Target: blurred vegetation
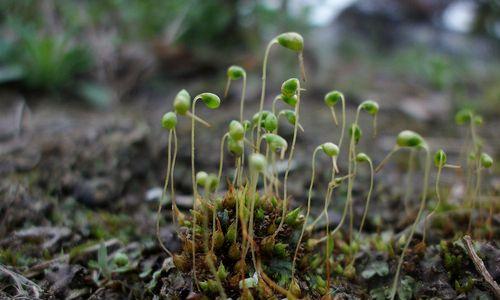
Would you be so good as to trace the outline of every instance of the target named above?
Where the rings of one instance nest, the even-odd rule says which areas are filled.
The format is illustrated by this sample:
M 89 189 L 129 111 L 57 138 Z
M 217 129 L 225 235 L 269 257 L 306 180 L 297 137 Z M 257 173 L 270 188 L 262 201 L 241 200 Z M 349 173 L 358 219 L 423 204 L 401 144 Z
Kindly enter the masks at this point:
M 99 88 L 108 81 L 99 76 L 100 60 L 111 59 L 101 57 L 107 55 L 118 55 L 125 47 L 138 44 L 147 49 L 147 56 L 159 55 L 152 48 L 160 43 L 162 49 L 178 48 L 192 56 L 206 58 L 211 55 L 220 55 L 220 51 L 231 52 L 239 49 L 259 47 L 263 40 L 285 28 L 303 31 L 308 27 L 302 15 L 293 16 L 287 12 L 287 0 L 282 1 L 280 6 L 272 7 L 259 2 L 212 0 L 177 0 L 161 1 L 145 0 L 139 1 L 117 0 L 61 1 L 5 0 L 0 3 L 0 84 L 19 82 L 23 88 L 52 92 L 67 91 L 76 88 L 80 95 L 94 102 L 104 102 L 110 93 Z M 102 39 L 108 48 L 102 52 Z M 114 61 L 120 64 L 119 58 L 114 57 Z M 93 84 L 97 80 L 100 84 Z

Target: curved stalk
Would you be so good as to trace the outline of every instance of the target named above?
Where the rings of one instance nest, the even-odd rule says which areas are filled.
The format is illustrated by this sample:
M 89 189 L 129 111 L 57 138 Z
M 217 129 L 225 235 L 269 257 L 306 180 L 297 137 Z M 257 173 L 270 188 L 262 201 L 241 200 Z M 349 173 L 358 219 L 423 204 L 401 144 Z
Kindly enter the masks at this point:
M 160 200 L 158 206 L 157 214 L 156 231 L 156 235 L 160 246 L 169 256 L 173 257 L 172 252 L 168 250 L 164 244 L 161 238 L 160 232 L 160 228 L 161 212 L 163 204 L 162 202 L 165 198 L 166 193 L 168 186 L 172 161 L 171 153 L 172 139 L 172 130 L 170 130 L 169 133 L 167 151 L 167 170 L 165 178 L 164 186 Z M 175 225 L 175 218 L 174 203 L 172 200 L 172 214 L 173 222 Z
M 312 190 L 314 185 L 315 175 L 315 159 L 318 151 L 321 150 L 321 147 L 318 147 L 314 150 L 312 158 L 311 177 L 311 181 L 309 186 L 307 203 L 307 207 L 304 224 L 303 224 L 300 236 L 299 237 L 292 262 L 292 274 L 291 278 L 294 278 L 295 270 L 295 266 L 296 260 L 300 246 L 301 241 L 303 237 L 309 216 L 310 212 L 311 204 Z
M 436 177 L 435 188 L 435 192 L 437 200 L 437 201 L 436 205 L 431 213 L 426 216 L 424 224 L 423 237 L 423 243 L 425 244 L 426 239 L 426 235 L 427 221 L 429 219 L 433 216 L 439 207 L 441 203 L 441 199 L 439 187 L 441 173 L 443 168 L 442 166 L 438 166 L 438 169 Z
M 178 223 L 178 218 L 180 213 L 176 203 L 175 194 L 174 177 L 174 173 L 177 155 L 178 144 L 177 135 L 175 128 L 173 130 L 173 135 L 174 147 L 172 161 L 170 172 L 171 172 L 170 177 L 170 185 L 171 195 L 172 207 L 174 216 L 177 216 L 177 221 Z M 175 223 L 173 219 L 174 225 Z
M 328 292 L 330 289 L 330 272 L 331 268 L 330 263 L 330 251 L 329 246 L 330 248 L 330 243 L 327 241 L 325 245 L 326 269 L 327 276 L 326 288 Z M 328 207 L 329 201 L 325 201 L 324 214 L 325 214 L 326 222 L 326 236 L 329 236 L 329 218 Z M 330 180 L 334 181 L 336 167 L 335 158 L 332 158 L 332 179 Z M 328 198 L 330 198 L 333 189 L 331 189 L 330 194 Z
M 415 167 L 415 156 L 416 152 L 414 149 L 410 149 L 410 154 L 408 162 L 408 169 L 406 178 L 405 183 L 406 187 L 404 196 L 403 201 L 406 215 L 408 216 L 410 213 L 409 203 L 410 197 L 413 192 L 413 175 Z
M 428 180 L 430 169 L 430 153 L 427 147 L 424 147 L 426 154 L 424 177 L 422 197 L 420 202 L 420 206 L 415 220 L 411 228 L 410 234 L 404 247 L 402 251 L 400 259 L 398 263 L 396 273 L 392 287 L 390 299 L 393 300 L 395 297 L 397 289 L 399 282 L 399 277 L 402 265 L 406 251 L 410 244 L 417 226 L 419 220 L 423 212 L 425 207 L 426 199 L 428 184 Z
M 257 141 L 259 140 L 262 117 L 262 113 L 264 104 L 266 89 L 266 80 L 267 66 L 269 54 L 271 49 L 273 45 L 277 43 L 277 39 L 272 39 L 268 44 L 265 51 L 263 63 L 262 74 L 262 87 L 260 100 L 259 107 L 259 116 L 257 124 Z M 259 152 L 258 148 L 254 151 Z
M 300 83 L 297 90 L 297 102 L 295 108 L 295 113 L 296 119 L 295 121 L 292 142 L 287 163 L 287 167 L 285 172 L 283 184 L 284 193 L 283 200 L 282 214 L 279 226 L 273 235 L 275 238 L 283 226 L 287 208 L 288 203 L 287 186 L 288 176 L 290 169 L 294 153 L 297 136 L 299 121 L 300 95 L 301 88 L 300 87 Z
M 247 81 L 246 72 L 243 76 L 243 81 L 242 92 L 240 102 L 240 122 L 243 123 L 244 107 L 244 105 L 246 90 Z
M 196 211 L 197 207 L 198 197 L 198 193 L 195 175 L 195 118 L 191 118 L 191 165 L 193 197 L 193 210 Z M 195 248 L 196 240 L 196 222 L 197 224 L 196 218 L 193 218 L 192 231 L 193 246 L 192 249 L 192 258 L 193 278 L 195 283 L 198 288 L 199 284 L 196 274 L 196 246 Z M 192 105 L 192 115 L 195 116 L 195 109 L 198 98 L 194 98 Z
M 369 190 L 367 196 L 366 203 L 363 216 L 361 222 L 359 230 L 359 234 L 363 233 L 362 232 L 365 221 L 368 211 L 370 201 L 374 183 L 374 171 L 373 164 L 371 160 L 366 161 L 369 163 L 370 169 L 370 185 Z
M 340 150 L 341 148 L 344 136 L 345 130 L 346 121 L 345 104 L 345 99 L 343 95 L 342 95 L 341 99 L 342 109 L 342 122 L 341 135 L 339 141 L 339 143 L 338 146 Z
M 476 169 L 477 167 L 476 181 L 476 185 L 473 197 L 472 198 L 471 206 L 469 216 L 469 220 L 468 227 L 467 231 L 469 235 L 471 235 L 472 225 L 472 217 L 473 211 L 475 208 L 475 199 L 477 198 L 478 201 L 480 201 L 479 195 L 480 196 L 481 175 L 481 168 L 480 161 L 481 160 L 477 159 L 477 164 Z M 478 207 L 481 208 L 481 207 L 482 206 Z M 479 213 L 480 215 L 480 210 Z
M 220 183 L 221 181 L 223 164 L 224 156 L 224 143 L 226 139 L 229 135 L 229 133 L 225 133 L 222 138 L 221 140 L 220 149 L 220 155 L 218 173 L 218 182 Z M 216 190 L 216 192 L 218 188 L 217 186 Z M 220 185 L 219 183 L 218 187 Z

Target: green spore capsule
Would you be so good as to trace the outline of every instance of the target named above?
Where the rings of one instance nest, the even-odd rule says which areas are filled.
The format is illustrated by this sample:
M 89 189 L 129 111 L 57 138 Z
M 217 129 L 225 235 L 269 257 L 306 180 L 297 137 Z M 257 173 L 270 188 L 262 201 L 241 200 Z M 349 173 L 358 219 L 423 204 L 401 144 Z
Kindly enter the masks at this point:
M 125 253 L 119 252 L 113 258 L 113 263 L 118 267 L 124 267 L 128 265 L 129 263 L 129 259 L 127 255 Z
M 280 111 L 279 115 L 284 115 L 287 120 L 290 124 L 295 125 L 296 121 L 296 115 L 295 111 L 287 109 Z
M 484 168 L 490 168 L 493 164 L 493 160 L 491 156 L 486 153 L 481 153 L 480 160 L 481 166 Z
M 230 137 L 236 141 L 238 141 L 244 138 L 244 135 L 245 131 L 243 126 L 239 121 L 233 120 L 232 120 L 229 125 L 229 133 Z
M 333 143 L 329 142 L 322 144 L 321 147 L 324 153 L 328 156 L 333 157 L 337 157 L 339 153 L 339 150 L 338 146 Z
M 200 186 L 205 186 L 207 181 L 208 175 L 205 171 L 198 171 L 196 175 L 196 184 L 198 184 Z
M 268 133 L 263 136 L 263 137 L 266 141 L 270 147 L 272 151 L 282 150 L 281 151 L 283 152 L 287 150 L 288 144 L 286 140 L 277 134 Z
M 413 131 L 408 130 L 404 130 L 399 133 L 396 140 L 396 144 L 400 147 L 425 147 L 426 145 L 425 140 L 417 133 Z
M 221 102 L 220 98 L 216 95 L 212 93 L 207 92 L 205 93 L 200 94 L 195 98 L 200 99 L 201 99 L 204 104 L 209 108 L 211 109 L 215 109 L 219 107 Z
M 462 109 L 458 111 L 455 116 L 455 121 L 458 125 L 462 125 L 471 121 L 474 114 L 472 110 L 470 109 Z
M 272 112 L 265 110 L 264 110 L 260 113 L 262 114 L 261 119 L 261 126 L 265 126 L 265 119 L 266 119 L 268 115 L 272 114 Z M 259 112 L 258 112 L 253 115 L 252 120 L 253 124 L 257 125 L 260 116 Z
M 162 127 L 166 129 L 171 130 L 175 128 L 177 124 L 177 115 L 173 112 L 168 112 L 164 114 L 161 120 Z
M 293 51 L 299 52 L 303 52 L 304 44 L 303 37 L 299 34 L 295 32 L 289 32 L 281 34 L 280 35 L 276 37 L 276 39 L 280 45 L 284 47 Z
M 284 82 L 283 83 L 281 87 L 281 94 L 287 97 L 291 97 L 295 95 L 296 94 L 299 87 L 299 80 L 296 78 L 292 78 L 290 79 L 289 79 Z
M 228 150 L 234 155 L 236 156 L 240 156 L 243 154 L 244 148 L 244 144 L 243 139 L 239 140 L 240 141 L 235 140 L 231 137 L 229 137 L 227 143 Z
M 445 152 L 441 149 L 437 151 L 434 156 L 434 163 L 436 167 L 441 168 L 446 164 L 447 160 L 447 156 Z
M 173 104 L 175 112 L 181 115 L 185 115 L 189 110 L 191 106 L 191 97 L 188 92 L 184 89 L 182 89 L 182 90 L 178 92 L 174 100 Z
M 356 155 L 356 161 L 359 162 L 369 162 L 370 160 L 369 156 L 366 154 L 361 152 Z
M 298 101 L 298 99 L 297 95 L 290 96 L 280 95 L 279 98 L 285 103 L 291 106 L 291 107 L 295 107 Z
M 244 120 L 242 125 L 243 125 L 245 132 L 246 132 L 251 129 L 251 127 L 252 123 L 248 120 Z
M 268 132 L 272 132 L 278 128 L 278 121 L 277 117 L 273 114 L 269 114 L 266 118 L 264 123 L 264 127 Z
M 379 110 L 379 106 L 378 103 L 372 100 L 366 100 L 360 104 L 360 108 L 364 110 L 369 114 L 371 115 L 375 115 L 377 114 Z
M 249 158 L 249 166 L 252 171 L 257 172 L 264 172 L 267 166 L 267 161 L 264 155 L 263 155 L 259 153 L 253 153 Z
M 343 94 L 341 92 L 337 91 L 332 91 L 328 93 L 327 93 L 324 98 L 324 101 L 327 106 L 332 107 L 336 104 L 343 98 Z
M 352 124 L 349 130 L 349 135 L 353 138 L 355 143 L 357 144 L 361 138 L 362 136 L 362 131 L 360 127 L 356 124 Z
M 241 67 L 236 65 L 233 65 L 228 68 L 227 73 L 228 78 L 232 80 L 237 80 L 244 77 L 246 74 L 245 70 Z

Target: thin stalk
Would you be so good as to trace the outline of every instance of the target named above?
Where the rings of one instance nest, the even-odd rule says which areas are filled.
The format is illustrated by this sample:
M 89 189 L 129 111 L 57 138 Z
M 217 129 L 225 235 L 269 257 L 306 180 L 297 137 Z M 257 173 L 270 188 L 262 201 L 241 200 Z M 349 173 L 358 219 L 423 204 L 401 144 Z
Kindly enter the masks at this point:
M 425 244 L 426 239 L 426 235 L 427 221 L 429 219 L 435 214 L 441 203 L 441 199 L 439 187 L 441 173 L 443 168 L 442 166 L 438 166 L 438 169 L 436 177 L 435 188 L 435 192 L 437 200 L 437 201 L 436 205 L 431 213 L 429 213 L 425 219 L 424 225 L 423 236 L 423 243 Z
M 207 127 L 211 127 L 211 124 L 199 117 L 195 115 L 195 114 L 188 111 L 186 112 L 186 116 L 187 116 L 192 119 L 192 120 L 200 123 Z
M 330 183 L 328 186 L 327 191 L 325 195 L 325 204 L 326 202 L 328 207 L 329 206 L 331 202 L 331 197 L 333 193 L 334 188 L 337 187 L 332 183 L 334 182 L 330 182 Z M 310 231 L 314 230 L 315 225 L 320 221 L 323 216 L 325 212 L 325 208 L 323 208 L 322 212 L 316 218 L 307 228 L 308 231 Z M 343 180 L 348 177 L 350 176 L 348 175 L 337 179 L 341 179 Z
M 345 130 L 346 120 L 346 116 L 345 109 L 346 111 L 345 105 L 345 101 L 344 96 L 341 97 L 342 111 L 342 122 L 341 135 L 339 141 L 339 143 L 338 146 L 340 150 L 341 148 L 344 136 Z
M 267 66 L 269 54 L 271 49 L 273 45 L 277 43 L 277 39 L 272 39 L 268 44 L 265 51 L 263 63 L 262 74 L 262 87 L 260 100 L 259 107 L 259 115 L 257 127 L 258 128 L 257 133 L 257 139 L 256 139 L 258 142 L 260 135 L 260 130 L 261 126 L 262 114 L 264 104 L 266 89 L 266 80 Z M 258 147 L 256 151 L 254 152 L 259 152 Z
M 326 267 L 327 278 L 326 287 L 328 292 L 330 289 L 330 268 L 331 270 L 330 261 L 330 251 L 329 246 L 330 248 L 330 244 L 327 240 L 325 247 Z M 328 206 L 329 202 L 328 200 L 325 204 L 324 210 L 326 222 L 326 236 L 329 236 L 329 219 Z M 332 158 L 332 181 L 334 181 L 335 175 L 336 166 L 335 163 L 335 158 Z
M 191 120 L 191 168 L 193 196 L 193 209 L 195 212 L 197 208 L 198 194 L 195 175 L 195 118 L 193 117 Z M 196 252 L 195 248 L 196 240 L 196 222 L 197 224 L 196 218 L 193 218 L 192 231 L 193 246 L 192 249 L 192 260 L 193 278 L 195 283 L 198 288 L 199 284 L 196 274 Z M 194 98 L 192 105 L 192 116 L 196 116 L 195 111 L 196 103 L 199 98 Z
M 379 164 L 375 169 L 375 173 L 378 173 L 385 165 L 393 154 L 399 150 L 400 149 L 397 145 L 393 147 L 393 148 Z
M 258 178 L 259 176 L 257 172 L 253 172 L 256 174 L 252 174 L 251 184 L 250 201 L 251 199 L 250 205 L 250 209 L 248 229 L 248 236 L 250 248 L 251 249 L 252 259 L 254 265 L 254 269 L 256 269 L 257 265 L 256 264 L 254 239 L 254 213 L 256 197 L 257 193 L 256 189 Z M 245 257 L 248 250 L 248 243 L 245 250 L 244 249 Z
M 167 151 L 167 170 L 165 178 L 164 186 L 160 200 L 158 206 L 157 214 L 156 231 L 156 236 L 161 248 L 170 256 L 173 257 L 172 252 L 167 249 L 163 242 L 161 238 L 160 232 L 160 228 L 161 212 L 163 204 L 162 202 L 165 198 L 166 193 L 168 186 L 172 161 L 171 153 L 172 139 L 172 130 L 170 130 L 169 133 Z M 172 202 L 172 213 L 173 223 L 175 224 L 174 202 Z
M 423 187 L 422 197 L 420 202 L 420 206 L 415 220 L 411 228 L 410 234 L 401 254 L 400 260 L 399 260 L 394 281 L 392 286 L 390 299 L 393 300 L 395 297 L 397 289 L 399 282 L 399 277 L 405 254 L 410 244 L 417 226 L 419 220 L 424 210 L 426 202 L 426 198 L 428 186 L 428 181 L 430 169 L 430 153 L 428 148 L 424 147 L 425 153 L 426 151 L 425 169 Z
M 315 160 L 317 152 L 322 148 L 318 147 L 314 150 L 312 158 L 311 177 L 311 181 L 309 186 L 307 203 L 307 207 L 304 224 L 303 224 L 300 236 L 299 237 L 292 262 L 292 274 L 291 278 L 293 279 L 294 278 L 295 270 L 295 266 L 296 260 L 300 246 L 305 230 L 310 213 L 311 204 L 312 190 L 314 185 L 315 175 Z
M 226 139 L 229 135 L 229 133 L 225 133 L 222 138 L 221 140 L 220 149 L 220 155 L 218 173 L 218 182 L 220 183 L 221 181 L 223 164 L 224 156 L 224 144 Z M 216 190 L 217 192 L 217 189 Z
M 176 202 L 175 195 L 174 174 L 175 166 L 176 162 L 178 145 L 177 134 L 175 128 L 172 130 L 174 138 L 173 140 L 174 142 L 174 147 L 173 154 L 172 163 L 170 171 L 171 172 L 170 177 L 170 185 L 171 195 L 172 207 L 174 215 L 178 217 L 179 213 L 179 211 Z M 178 218 L 177 221 L 178 223 Z
M 206 262 L 209 268 L 210 272 L 214 278 L 218 287 L 220 295 L 222 299 L 227 299 L 227 296 L 223 287 L 222 283 L 217 275 L 217 272 L 212 259 L 213 249 L 213 234 L 212 237 L 212 251 L 210 251 L 208 246 L 209 242 L 208 234 L 207 229 L 208 231 L 208 219 L 204 212 L 203 214 L 205 215 L 203 219 L 204 219 L 204 246 L 206 257 Z M 208 206 L 210 195 L 209 191 L 205 189 L 204 201 L 208 208 Z M 213 211 L 217 210 L 214 203 Z M 215 222 L 215 219 L 212 220 Z
M 404 196 L 403 201 L 406 215 L 409 215 L 410 213 L 409 203 L 410 197 L 413 192 L 413 178 L 415 166 L 415 157 L 416 153 L 415 149 L 410 149 L 410 153 L 408 163 L 408 170 L 407 175 L 405 179 L 405 183 L 406 187 Z
M 350 143 L 348 155 L 349 161 L 349 169 L 348 173 L 354 175 L 348 178 L 348 182 L 347 199 L 349 206 L 349 242 L 352 243 L 353 239 L 352 240 L 353 228 L 353 221 L 354 221 L 352 192 L 356 174 L 357 170 L 356 155 L 356 151 L 355 146 L 356 148 L 355 136 L 354 131 L 350 138 Z M 356 112 L 355 120 L 353 124 L 358 127 L 359 116 L 361 108 L 359 105 Z
M 477 198 L 478 201 L 480 201 L 479 195 L 480 196 L 481 176 L 481 170 L 480 161 L 478 158 L 476 169 L 477 169 L 476 180 L 476 184 L 474 194 L 472 198 L 472 201 L 469 216 L 468 230 L 467 231 L 469 235 L 471 235 L 472 225 L 472 218 L 473 212 L 475 208 L 475 199 Z M 480 209 L 478 213 L 480 214 Z
M 300 95 L 300 82 L 297 91 L 297 102 L 295 108 L 295 114 L 296 118 L 294 126 L 294 131 L 291 146 L 287 163 L 287 167 L 285 172 L 283 186 L 284 192 L 283 201 L 282 214 L 280 223 L 277 229 L 273 235 L 273 237 L 276 237 L 278 233 L 282 228 L 284 223 L 288 202 L 287 188 L 288 176 L 290 169 L 294 153 L 297 136 L 299 121 Z
M 370 201 L 374 183 L 374 171 L 373 164 L 371 160 L 368 160 L 368 161 L 370 168 L 370 185 L 369 190 L 367 196 L 366 203 L 363 216 L 361 222 L 359 230 L 359 234 L 363 233 L 362 232 L 365 221 L 368 211 Z
M 244 107 L 244 103 L 246 94 L 246 90 L 247 80 L 246 73 L 244 73 L 243 76 L 243 82 L 241 98 L 240 103 L 240 122 L 243 123 Z
M 276 153 L 273 152 L 271 155 L 271 162 L 272 170 L 271 170 L 273 178 L 275 178 L 274 182 L 275 183 L 271 186 L 274 187 L 274 193 L 277 194 L 278 194 L 279 190 L 278 183 L 278 175 L 276 165 Z

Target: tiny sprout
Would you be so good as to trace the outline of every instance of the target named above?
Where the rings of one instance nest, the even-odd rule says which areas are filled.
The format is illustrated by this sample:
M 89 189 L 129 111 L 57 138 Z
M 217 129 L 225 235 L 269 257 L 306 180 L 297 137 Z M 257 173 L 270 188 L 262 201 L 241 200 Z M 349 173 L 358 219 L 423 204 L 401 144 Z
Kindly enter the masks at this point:
M 273 114 L 269 114 L 265 119 L 264 123 L 264 127 L 268 132 L 272 132 L 278 128 L 278 121 L 277 117 Z
M 396 142 L 399 147 L 426 147 L 426 143 L 424 139 L 417 133 L 413 131 L 408 130 L 404 130 L 399 133 L 397 137 Z
M 249 166 L 252 171 L 259 172 L 264 172 L 266 168 L 267 164 L 267 162 L 265 156 L 259 153 L 252 153 L 249 159 Z
M 234 120 L 230 122 L 229 127 L 229 134 L 232 139 L 236 141 L 242 140 L 244 137 L 244 133 L 245 131 L 243 125 L 238 121 Z
M 493 164 L 493 160 L 491 156 L 486 153 L 481 153 L 480 159 L 481 165 L 484 168 L 490 168 Z
M 191 105 L 191 97 L 188 92 L 184 89 L 180 90 L 182 91 L 179 91 L 174 100 L 173 104 L 175 112 L 176 112 L 181 115 L 185 115 L 189 110 Z
M 366 154 L 361 152 L 356 155 L 356 161 L 359 162 L 369 162 L 370 160 L 369 156 Z
M 304 44 L 303 37 L 299 34 L 295 32 L 289 32 L 281 34 L 280 35 L 276 37 L 276 39 L 280 45 L 286 48 L 296 52 L 300 52 L 304 49 Z
M 362 131 L 360 127 L 356 124 L 352 124 L 349 130 L 349 135 L 353 138 L 356 145 L 359 141 L 362 135 Z
M 458 111 L 455 116 L 455 122 L 459 125 L 463 125 L 463 124 L 471 121 L 472 120 L 473 112 L 471 109 L 462 109 Z
M 322 149 L 325 154 L 331 157 L 335 157 L 338 156 L 339 152 L 339 150 L 338 146 L 333 143 L 329 142 L 322 144 L 321 147 Z
M 291 97 L 295 95 L 299 86 L 299 80 L 296 78 L 293 78 L 289 79 L 284 82 L 283 83 L 281 87 L 281 94 L 287 97 Z
M 217 275 L 220 280 L 225 280 L 227 277 L 229 273 L 227 272 L 225 267 L 222 262 L 221 262 L 219 266 L 217 271 Z
M 327 106 L 331 107 L 335 105 L 337 103 L 343 98 L 343 94 L 341 92 L 337 91 L 332 91 L 328 93 L 327 93 L 324 98 L 324 101 Z
M 206 93 L 199 94 L 195 99 L 201 99 L 204 104 L 209 108 L 211 109 L 215 109 L 219 107 L 221 102 L 220 98 L 216 95 L 215 94 L 206 92 Z
M 227 71 L 227 75 L 230 80 L 237 80 L 244 77 L 246 74 L 245 70 L 241 67 L 239 66 L 233 65 L 229 67 Z
M 364 110 L 369 114 L 373 116 L 377 114 L 379 110 L 379 106 L 378 103 L 372 100 L 366 100 L 360 104 L 360 108 Z
M 128 265 L 129 264 L 129 260 L 127 255 L 123 253 L 120 252 L 116 254 L 113 259 L 113 263 L 118 267 L 124 267 Z
M 236 141 L 238 140 L 235 140 L 231 137 L 229 137 L 227 143 L 228 150 L 232 153 L 237 156 L 241 156 L 243 153 L 244 148 L 244 144 L 243 139 Z
M 198 171 L 196 175 L 196 184 L 198 184 L 200 186 L 205 186 L 207 181 L 208 175 L 205 171 Z
M 436 167 L 441 168 L 445 166 L 447 159 L 446 153 L 441 149 L 435 153 L 434 160 L 434 162 Z
M 177 124 L 177 115 L 173 112 L 168 112 L 164 114 L 161 120 L 161 123 L 163 128 L 171 130 L 175 128 Z

